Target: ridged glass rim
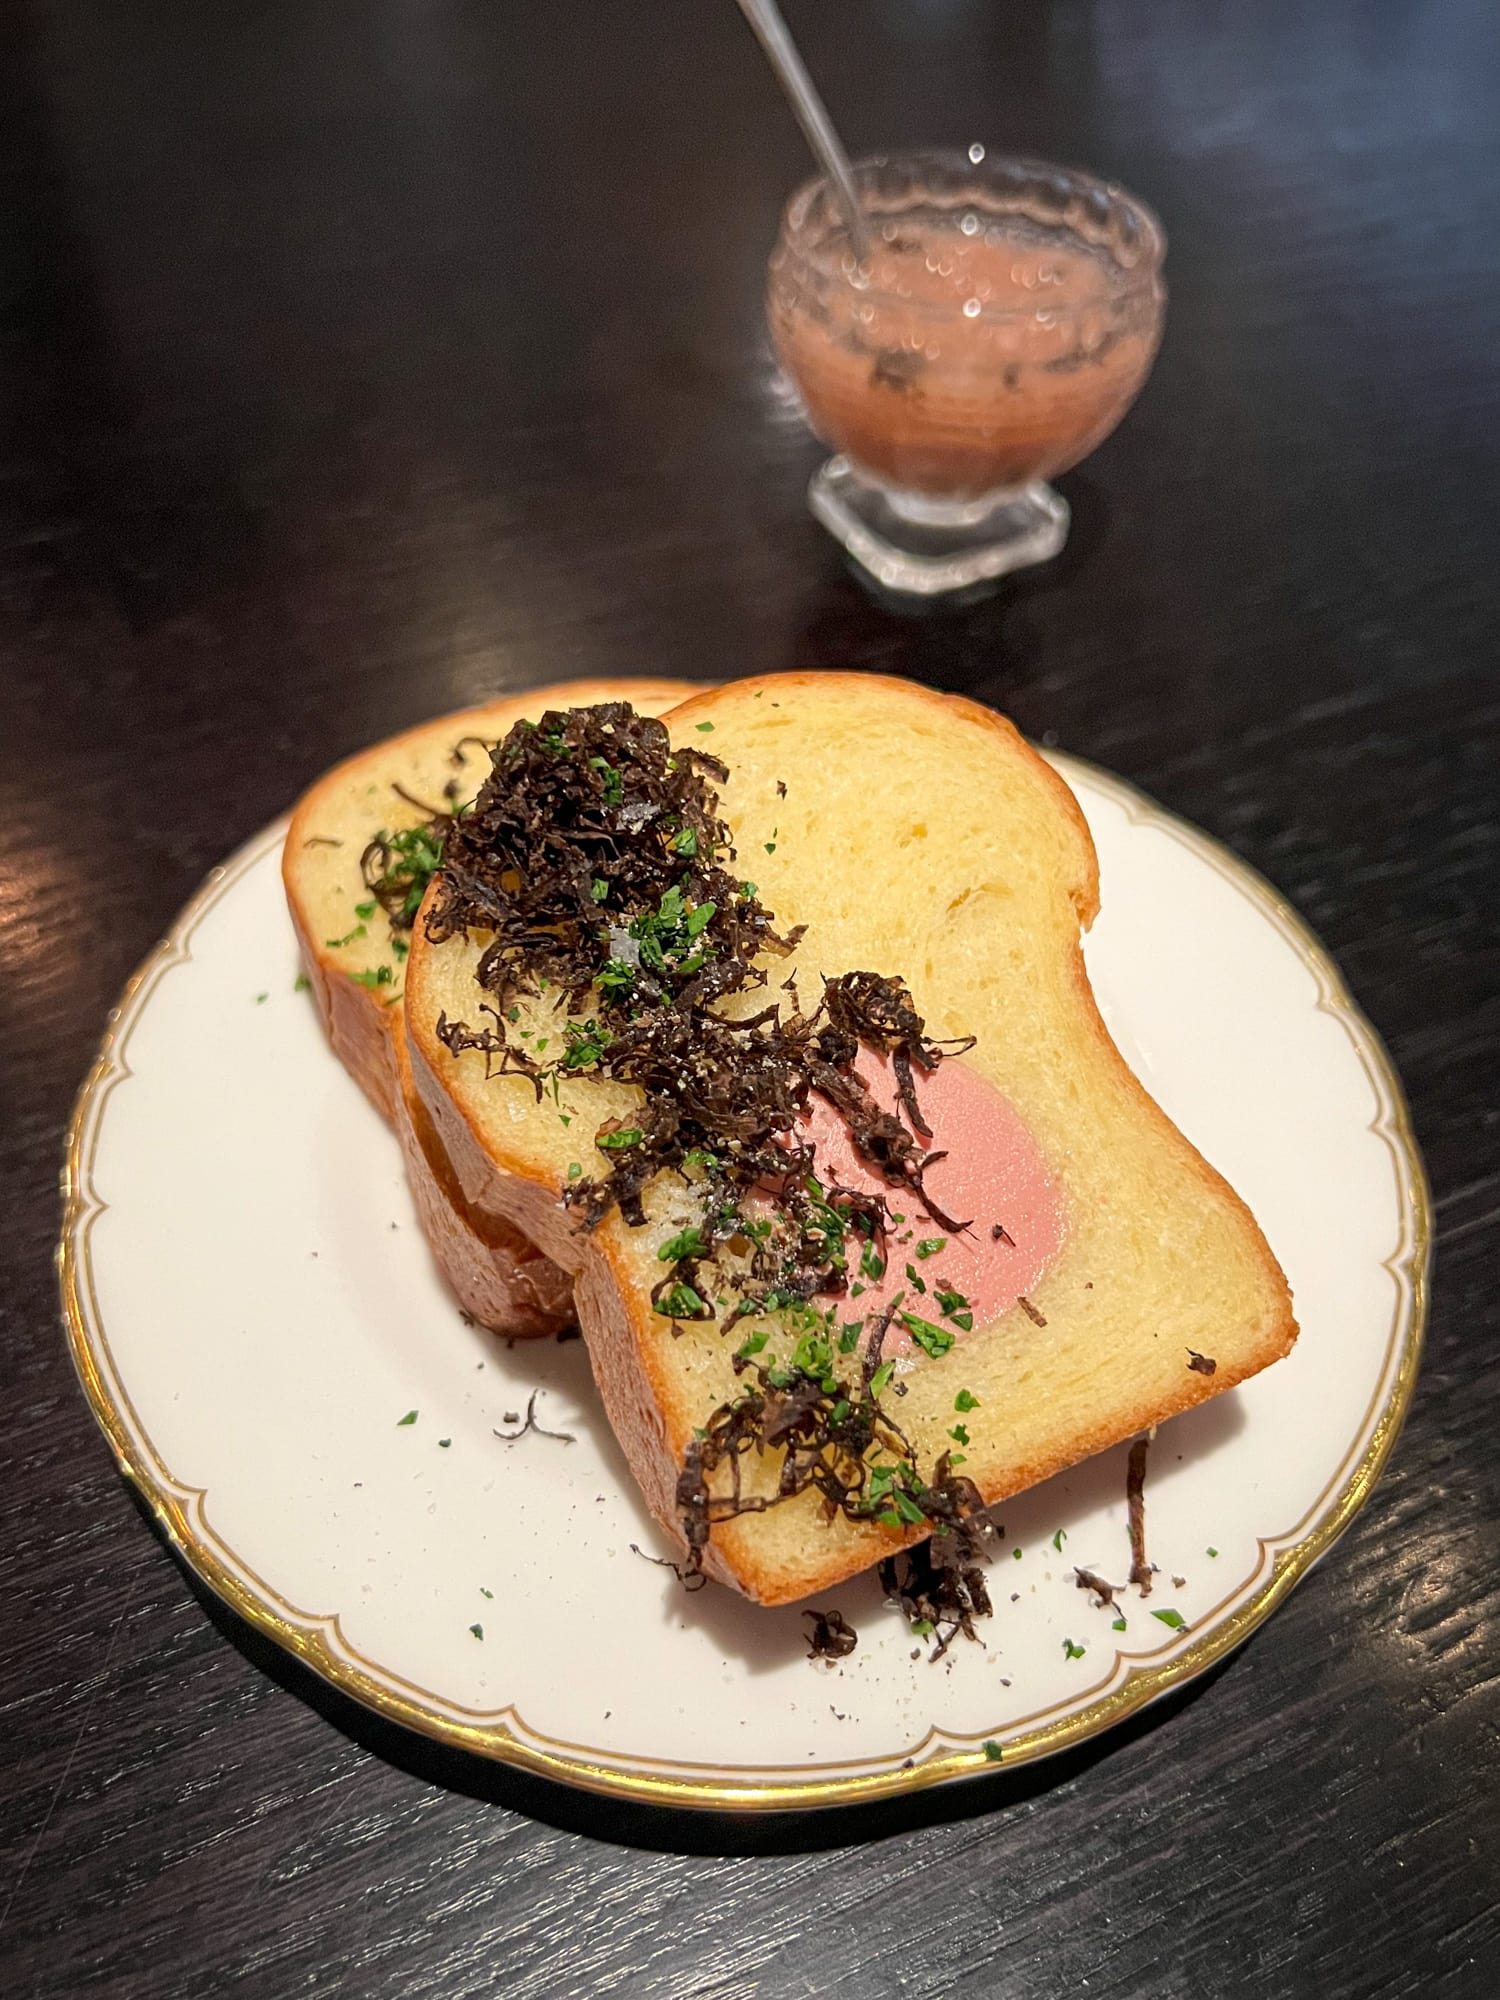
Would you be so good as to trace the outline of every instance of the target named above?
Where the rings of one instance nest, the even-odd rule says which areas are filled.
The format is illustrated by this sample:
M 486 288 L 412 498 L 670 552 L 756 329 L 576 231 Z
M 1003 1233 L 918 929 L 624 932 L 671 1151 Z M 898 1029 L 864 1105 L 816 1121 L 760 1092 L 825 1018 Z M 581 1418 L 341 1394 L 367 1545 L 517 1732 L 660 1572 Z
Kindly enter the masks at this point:
M 1140 259 L 1105 303 L 1115 305 L 1158 287 L 1166 250 L 1166 231 L 1151 208 L 1118 184 L 1076 168 L 1030 156 L 986 153 L 978 162 L 958 148 L 912 148 L 862 156 L 851 163 L 857 186 L 867 174 L 892 166 L 929 167 L 974 177 L 977 192 L 987 173 L 1002 167 L 1036 179 L 1067 180 L 1083 195 L 1103 196 L 1112 208 L 1130 216 L 1138 232 L 1142 248 Z M 962 303 L 921 301 L 852 282 L 843 261 L 821 255 L 805 241 L 808 219 L 815 202 L 830 192 L 827 178 L 820 173 L 799 184 L 784 204 L 773 263 L 783 258 L 816 284 L 836 287 L 861 299 L 894 305 L 929 319 L 1021 323 L 1035 320 L 1037 307 L 982 308 L 978 315 L 965 315 Z M 1052 316 L 1058 324 L 1101 309 L 1096 301 L 1088 306 L 1057 309 Z M 1077 234 L 1062 223 L 1058 232 Z M 888 219 L 875 211 L 871 220 Z

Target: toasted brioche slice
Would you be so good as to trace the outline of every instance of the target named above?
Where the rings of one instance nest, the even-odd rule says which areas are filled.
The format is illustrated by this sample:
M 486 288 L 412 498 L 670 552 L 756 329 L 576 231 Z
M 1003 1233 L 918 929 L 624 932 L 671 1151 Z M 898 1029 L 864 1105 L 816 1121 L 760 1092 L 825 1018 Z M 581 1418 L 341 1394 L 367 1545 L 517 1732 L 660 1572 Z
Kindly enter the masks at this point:
M 690 683 L 646 678 L 563 683 L 508 696 L 446 715 L 394 736 L 340 763 L 308 789 L 295 809 L 283 852 L 283 880 L 301 955 L 321 1020 L 336 1053 L 384 1117 L 394 1121 L 400 1097 L 391 1041 L 398 1028 L 405 938 L 395 936 L 385 910 L 370 894 L 361 861 L 375 835 L 417 829 L 448 802 L 469 803 L 489 769 L 487 749 L 520 720 L 553 709 L 627 698 L 645 714 L 658 714 L 697 691 Z
M 571 1278 L 509 1222 L 475 1211 L 467 1201 L 412 1081 L 405 1033 L 399 1031 L 391 1040 L 398 1092 L 395 1122 L 411 1194 L 426 1243 L 461 1308 L 481 1325 L 510 1337 L 543 1337 L 571 1324 L 575 1315 Z
M 821 980 L 862 968 L 903 976 L 931 1037 L 975 1037 L 962 1061 L 1018 1115 L 1059 1195 L 1060 1235 L 1025 1298 L 976 1321 L 935 1357 L 908 1341 L 895 1360 L 898 1422 L 925 1468 L 940 1464 L 961 1409 L 968 1435 L 964 1473 L 992 1503 L 1241 1381 L 1287 1352 L 1296 1334 L 1286 1281 L 1249 1211 L 1147 1095 L 1111 1041 L 1089 989 L 1079 938 L 1098 907 L 1097 861 L 1084 819 L 1065 783 L 993 712 L 898 681 L 829 673 L 740 683 L 700 695 L 667 718 L 674 745 L 710 747 L 730 771 L 718 794 L 739 857 L 780 928 L 807 927 L 790 963 L 806 1006 Z M 576 1276 L 576 1303 L 604 1404 L 654 1514 L 681 1540 L 678 1480 L 696 1433 L 744 1391 L 732 1357 L 750 1327 L 780 1338 L 775 1315 L 723 1332 L 719 1321 L 674 1324 L 651 1307 L 665 1242 L 702 1216 L 703 1194 L 687 1175 L 661 1173 L 645 1189 L 646 1224 L 631 1228 L 615 1210 L 589 1235 L 559 1197 L 600 1162 L 589 1141 L 607 1121 L 639 1118 L 640 1091 L 613 1081 L 569 1080 L 560 1107 L 474 1050 L 453 1055 L 438 1022 L 479 1020 L 476 971 L 483 935 L 432 943 L 419 919 L 405 989 L 413 1082 L 470 1205 L 521 1230 Z M 784 1603 L 825 1588 L 929 1532 L 848 1518 L 810 1492 L 714 1524 L 703 1560 L 709 1572 L 764 1603 Z M 770 1448 L 743 1461 L 747 1494 L 774 1496 L 781 1454 Z M 549 1005 L 545 995 L 519 1012 L 534 1049 Z M 772 994 L 787 976 L 787 959 L 768 962 Z M 1211 1373 L 1188 1366 L 1193 1353 L 1216 1363 Z
M 283 879 L 302 958 L 323 1024 L 336 1053 L 382 1114 L 395 1124 L 423 1234 L 461 1307 L 482 1324 L 508 1336 L 546 1336 L 573 1319 L 571 1281 L 519 1232 L 505 1223 L 470 1213 L 410 1080 L 399 995 L 408 932 L 398 934 L 366 883 L 361 860 L 374 836 L 420 827 L 428 817 L 418 800 L 437 808 L 470 801 L 489 767 L 487 748 L 524 716 L 535 716 L 551 706 L 630 698 L 644 712 L 655 712 L 694 691 L 684 682 L 645 680 L 576 682 L 529 691 L 441 717 L 374 746 L 341 764 L 310 788 L 295 810 L 283 853 Z

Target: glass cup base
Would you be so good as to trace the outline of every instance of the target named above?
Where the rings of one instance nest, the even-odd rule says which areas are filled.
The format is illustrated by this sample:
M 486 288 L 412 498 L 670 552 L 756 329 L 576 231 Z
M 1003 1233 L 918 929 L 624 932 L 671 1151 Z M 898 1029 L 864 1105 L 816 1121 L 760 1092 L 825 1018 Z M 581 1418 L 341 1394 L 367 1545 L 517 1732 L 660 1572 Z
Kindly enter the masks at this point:
M 930 598 L 965 590 L 1054 557 L 1066 542 L 1070 517 L 1066 501 L 1041 480 L 974 501 L 946 502 L 885 487 L 866 477 L 842 454 L 830 458 L 814 475 L 807 492 L 811 513 L 871 577 L 888 591 Z

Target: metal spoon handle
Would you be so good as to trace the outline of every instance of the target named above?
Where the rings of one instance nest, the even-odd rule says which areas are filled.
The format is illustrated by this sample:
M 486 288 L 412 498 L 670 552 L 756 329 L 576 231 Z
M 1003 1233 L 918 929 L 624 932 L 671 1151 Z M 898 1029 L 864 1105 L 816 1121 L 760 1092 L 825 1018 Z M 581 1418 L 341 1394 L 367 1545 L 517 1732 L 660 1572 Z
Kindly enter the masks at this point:
M 810 146 L 840 200 L 854 253 L 861 263 L 868 261 L 872 241 L 857 194 L 848 156 L 774 0 L 739 0 L 740 8 L 760 42 Z

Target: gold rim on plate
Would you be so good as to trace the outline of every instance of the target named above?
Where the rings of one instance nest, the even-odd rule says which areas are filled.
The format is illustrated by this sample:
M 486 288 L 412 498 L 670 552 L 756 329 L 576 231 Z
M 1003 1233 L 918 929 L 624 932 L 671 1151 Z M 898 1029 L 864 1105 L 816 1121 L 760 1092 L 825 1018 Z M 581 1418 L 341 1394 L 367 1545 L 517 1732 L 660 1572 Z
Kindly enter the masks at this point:
M 1430 1236 L 1430 1196 L 1404 1097 L 1386 1049 L 1358 1009 L 1334 961 L 1296 912 L 1245 862 L 1123 780 L 1078 757 L 1049 753 L 1065 777 L 1073 770 L 1122 808 L 1129 821 L 1165 832 L 1222 876 L 1270 922 L 1314 975 L 1318 1009 L 1340 1022 L 1373 1088 L 1377 1109 L 1370 1126 L 1391 1153 L 1401 1202 L 1401 1242 L 1384 1261 L 1397 1293 L 1380 1378 L 1360 1431 L 1368 1441 L 1288 1534 L 1259 1540 L 1265 1573 L 1227 1616 L 1210 1610 L 1196 1622 L 1210 1629 L 1164 1661 L 1127 1668 L 1124 1680 L 1081 1709 L 1041 1713 L 993 1733 L 959 1737 L 932 1728 L 921 1742 L 884 1757 L 823 1766 L 821 1775 L 612 1756 L 533 1731 L 515 1709 L 471 1711 L 389 1673 L 363 1656 L 344 1638 L 337 1614 L 313 1615 L 291 1605 L 220 1540 L 206 1516 L 206 1491 L 177 1481 L 152 1447 L 114 1367 L 94 1288 L 90 1246 L 92 1224 L 105 1207 L 91 1183 L 104 1106 L 114 1086 L 131 1074 L 126 1056 L 130 1035 L 160 977 L 191 957 L 192 933 L 221 898 L 285 836 L 286 819 L 269 826 L 214 871 L 124 988 L 76 1103 L 68 1132 L 59 1274 L 71 1355 L 88 1402 L 124 1474 L 141 1493 L 180 1558 L 235 1612 L 345 1694 L 382 1716 L 441 1743 L 581 1788 L 651 1804 L 737 1811 L 813 1809 L 871 1801 L 1038 1760 L 1083 1742 L 1200 1675 L 1249 1637 L 1347 1527 L 1367 1499 L 1389 1455 L 1412 1398 L 1425 1326 Z M 1002 1749 L 997 1766 L 986 1741 Z

